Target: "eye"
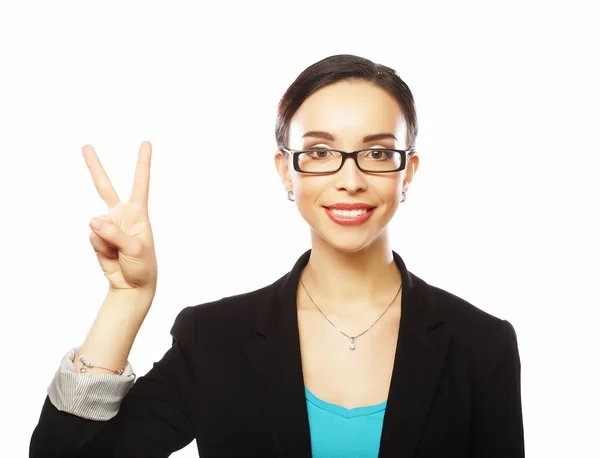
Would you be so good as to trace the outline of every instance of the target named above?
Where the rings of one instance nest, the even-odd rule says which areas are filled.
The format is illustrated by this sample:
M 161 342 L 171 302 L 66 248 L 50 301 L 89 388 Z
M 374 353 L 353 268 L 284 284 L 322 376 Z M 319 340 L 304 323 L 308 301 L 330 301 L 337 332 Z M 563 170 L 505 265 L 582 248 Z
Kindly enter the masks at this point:
M 336 154 L 335 153 L 324 148 L 323 149 L 317 148 L 311 148 L 309 153 L 308 151 L 307 154 L 311 159 L 327 159 L 332 157 Z
M 374 149 L 365 152 L 367 158 L 375 160 L 388 160 L 393 156 L 394 152 L 386 149 Z

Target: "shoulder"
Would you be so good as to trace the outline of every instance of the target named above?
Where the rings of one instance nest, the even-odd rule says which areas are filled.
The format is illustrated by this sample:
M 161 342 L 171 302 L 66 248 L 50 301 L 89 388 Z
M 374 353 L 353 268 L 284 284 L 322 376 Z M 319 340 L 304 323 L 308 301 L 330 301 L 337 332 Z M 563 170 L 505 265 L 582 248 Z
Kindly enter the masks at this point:
M 476 305 L 467 300 L 437 286 L 429 285 L 432 297 L 439 306 L 439 310 L 447 323 L 454 326 L 481 327 L 490 327 L 492 328 L 500 326 L 504 319 L 485 311 L 480 304 Z
M 470 361 L 472 367 L 488 367 L 493 366 L 506 359 L 518 360 L 517 336 L 513 324 L 506 319 L 494 315 L 466 300 L 454 294 L 439 287 L 428 284 L 423 280 L 411 274 L 419 288 L 427 297 L 427 302 L 431 303 L 440 318 L 447 333 L 451 335 L 456 350 L 462 352 Z
M 218 332 L 220 337 L 231 337 L 250 330 L 258 310 L 266 301 L 270 301 L 278 285 L 285 278 L 283 277 L 272 283 L 248 292 L 224 297 L 220 299 L 183 308 L 176 317 L 171 332 L 174 336 L 184 334 L 190 334 L 212 336 Z
M 427 301 L 431 302 L 438 315 L 443 319 L 444 323 L 457 331 L 462 330 L 484 329 L 488 331 L 495 329 L 500 329 L 506 326 L 506 320 L 487 312 L 480 306 L 472 303 L 444 289 L 428 283 L 411 273 L 411 278 L 414 282 L 417 290 L 421 291 Z

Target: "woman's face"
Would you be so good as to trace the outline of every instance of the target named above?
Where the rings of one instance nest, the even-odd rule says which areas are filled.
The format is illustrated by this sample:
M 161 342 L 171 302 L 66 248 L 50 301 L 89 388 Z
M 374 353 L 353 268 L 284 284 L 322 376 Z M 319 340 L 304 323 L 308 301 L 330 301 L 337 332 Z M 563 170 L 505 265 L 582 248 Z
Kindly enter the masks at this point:
M 385 229 L 400 203 L 402 191 L 406 191 L 418 166 L 418 157 L 412 154 L 404 171 L 388 173 L 365 173 L 359 170 L 355 162 L 349 157 L 337 173 L 322 175 L 303 174 L 295 171 L 291 157 L 276 152 L 275 162 L 287 191 L 293 191 L 298 209 L 313 231 L 313 243 L 316 236 L 341 251 L 354 252 L 361 250 L 385 234 Z M 375 84 L 364 81 L 342 81 L 321 88 L 306 99 L 294 115 L 290 124 L 288 149 L 294 151 L 318 147 L 335 149 L 349 152 L 370 147 L 406 149 L 406 124 L 399 104 L 390 94 Z M 332 209 L 338 204 L 357 204 L 371 209 L 367 218 L 357 218 L 356 212 L 347 213 Z M 376 139 L 364 138 L 384 133 Z

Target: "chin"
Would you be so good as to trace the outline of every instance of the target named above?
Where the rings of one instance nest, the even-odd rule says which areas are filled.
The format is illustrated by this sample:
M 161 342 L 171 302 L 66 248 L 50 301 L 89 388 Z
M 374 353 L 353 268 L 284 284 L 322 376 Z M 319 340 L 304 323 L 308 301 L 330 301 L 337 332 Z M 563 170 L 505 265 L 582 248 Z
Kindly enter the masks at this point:
M 359 226 L 344 226 L 335 224 L 325 215 L 318 215 L 311 213 L 302 215 L 311 228 L 313 246 L 317 246 L 320 244 L 326 244 L 341 252 L 348 253 L 356 253 L 368 247 L 382 238 L 385 234 L 388 221 L 381 221 L 382 214 L 374 213 L 370 220 Z
M 340 232 L 335 233 L 334 231 L 318 231 L 313 228 L 313 246 L 321 244 L 327 245 L 338 251 L 350 254 L 360 252 L 379 240 L 382 234 L 340 234 Z

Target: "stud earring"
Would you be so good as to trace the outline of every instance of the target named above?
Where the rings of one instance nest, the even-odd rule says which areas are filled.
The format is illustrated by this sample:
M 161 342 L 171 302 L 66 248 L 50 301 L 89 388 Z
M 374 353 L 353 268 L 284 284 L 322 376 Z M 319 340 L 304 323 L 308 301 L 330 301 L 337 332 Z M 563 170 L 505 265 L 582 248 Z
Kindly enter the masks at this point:
M 289 191 L 287 194 L 287 196 L 288 200 L 293 201 L 295 201 L 295 197 L 294 196 L 293 191 Z

